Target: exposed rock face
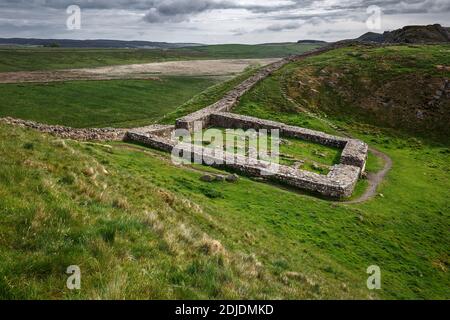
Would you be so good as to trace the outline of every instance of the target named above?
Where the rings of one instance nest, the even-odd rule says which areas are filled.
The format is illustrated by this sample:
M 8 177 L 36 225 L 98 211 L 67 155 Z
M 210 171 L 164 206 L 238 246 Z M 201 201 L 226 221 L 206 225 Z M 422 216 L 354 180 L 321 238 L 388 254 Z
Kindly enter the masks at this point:
M 389 32 L 385 32 L 383 35 L 385 43 L 433 43 L 450 42 L 450 36 L 447 29 L 438 24 L 423 26 L 407 26 L 401 29 Z
M 412 43 L 410 44 L 441 43 L 450 42 L 450 28 L 445 28 L 438 24 L 433 25 L 421 26 L 422 25 L 414 26 L 405 26 L 404 28 L 392 31 L 387 31 L 382 34 L 380 33 L 368 32 L 353 41 L 361 42 L 384 43 Z

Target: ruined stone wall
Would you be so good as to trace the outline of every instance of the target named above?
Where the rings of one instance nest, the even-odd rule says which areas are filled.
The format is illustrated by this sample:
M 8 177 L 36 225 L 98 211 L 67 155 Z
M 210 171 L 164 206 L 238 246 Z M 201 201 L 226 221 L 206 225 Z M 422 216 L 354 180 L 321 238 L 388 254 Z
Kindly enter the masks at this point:
M 103 128 L 104 129 L 89 128 L 83 129 L 73 128 L 62 126 L 41 124 L 37 122 L 7 117 L 5 118 L 0 118 L 0 121 L 4 123 L 21 127 L 34 129 L 41 132 L 54 135 L 64 139 L 71 139 L 85 141 L 121 141 L 125 137 L 127 130 L 123 129 Z
M 345 146 L 341 156 L 341 164 L 342 164 L 360 167 L 364 172 L 368 156 L 368 150 L 369 148 L 367 144 L 359 140 L 350 139 Z
M 210 125 L 224 128 L 243 129 L 245 130 L 252 129 L 258 130 L 263 129 L 271 130 L 278 129 L 281 136 L 300 139 L 332 147 L 343 148 L 341 160 L 341 164 L 346 165 L 356 166 L 360 168 L 364 171 L 368 153 L 368 145 L 360 140 L 350 139 L 331 135 L 321 132 L 304 128 L 286 125 L 283 123 L 230 113 L 215 113 L 210 116 Z
M 327 176 L 307 171 L 299 170 L 288 166 L 278 165 L 277 170 L 271 169 L 273 164 L 260 160 L 250 159 L 241 155 L 231 154 L 222 151 L 216 153 L 211 149 L 189 144 L 181 144 L 177 145 L 175 141 L 152 134 L 139 132 L 128 132 L 126 139 L 159 150 L 171 153 L 175 150 L 176 154 L 183 154 L 192 161 L 195 159 L 202 159 L 204 164 L 219 168 L 231 169 L 244 175 L 263 178 L 267 180 L 271 180 L 301 189 L 319 193 L 324 196 L 336 198 L 352 196 L 351 195 L 361 172 L 361 168 L 342 164 L 334 166 Z M 273 174 L 267 175 L 268 171 Z
M 6 123 L 31 128 L 65 138 L 81 140 L 125 140 L 137 143 L 166 152 L 171 152 L 176 149 L 177 153 L 184 152 L 191 160 L 200 159 L 207 165 L 212 165 L 219 168 L 228 168 L 249 176 L 259 177 L 283 183 L 298 188 L 315 192 L 328 197 L 350 197 L 360 176 L 364 170 L 368 152 L 368 145 L 361 141 L 329 135 L 322 132 L 287 125 L 282 123 L 228 113 L 239 101 L 242 96 L 256 84 L 286 64 L 312 55 L 316 55 L 335 48 L 334 46 L 328 46 L 302 55 L 281 60 L 262 69 L 256 74 L 240 84 L 228 93 L 219 101 L 204 109 L 177 120 L 176 126 L 154 125 L 130 130 L 122 129 L 78 129 L 59 126 L 51 126 L 29 121 L 10 118 L 4 118 L 0 120 Z M 253 159 L 240 155 L 228 154 L 222 151 L 216 154 L 209 148 L 187 144 L 178 145 L 172 136 L 175 128 L 187 129 L 192 132 L 196 121 L 202 122 L 204 129 L 210 125 L 227 128 L 257 129 L 279 129 L 282 136 L 302 139 L 329 146 L 343 148 L 341 163 L 333 167 L 327 176 L 286 166 L 279 165 L 277 169 L 270 175 L 265 175 L 273 164 L 265 161 Z
M 266 130 L 276 129 L 280 130 L 280 135 L 285 137 L 296 138 L 313 142 L 333 147 L 344 148 L 349 139 L 331 135 L 321 132 L 299 127 L 291 126 L 278 122 L 247 116 L 229 113 L 215 113 L 210 116 L 210 125 L 226 128 L 245 129 L 243 130 L 253 129 L 257 130 L 262 129 L 268 129 Z

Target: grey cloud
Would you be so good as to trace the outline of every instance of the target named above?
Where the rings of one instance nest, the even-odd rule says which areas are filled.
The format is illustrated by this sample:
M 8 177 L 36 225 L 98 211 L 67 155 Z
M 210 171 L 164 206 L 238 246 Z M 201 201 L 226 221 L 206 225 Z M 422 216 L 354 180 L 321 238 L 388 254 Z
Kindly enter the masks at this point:
M 241 0 L 0 0 L 0 36 L 35 36 L 50 37 L 64 34 L 66 14 L 65 9 L 70 5 L 75 4 L 81 6 L 84 30 L 68 36 L 89 37 L 112 37 L 129 39 L 136 36 L 149 37 L 170 41 L 179 37 L 183 40 L 209 41 L 218 42 L 222 39 L 237 37 L 249 42 L 262 40 L 276 41 L 285 36 L 284 40 L 296 32 L 300 34 L 313 30 L 321 34 L 338 39 L 342 36 L 336 29 L 333 33 L 336 24 L 343 29 L 351 25 L 349 32 L 354 32 L 355 36 L 365 28 L 364 22 L 368 16 L 366 9 L 371 5 L 379 6 L 387 17 L 391 16 L 389 28 L 400 27 L 402 23 L 410 23 L 411 19 L 408 14 L 422 14 L 414 16 L 417 22 L 433 23 L 438 22 L 445 24 L 450 8 L 450 0 L 347 0 L 343 1 L 299 0 L 274 1 L 270 0 L 251 1 Z M 220 9 L 224 14 L 213 13 L 214 20 L 210 20 L 207 14 Z M 279 31 L 296 31 L 284 33 Z
M 294 22 L 290 22 L 292 23 L 282 24 L 276 24 L 270 25 L 266 28 L 264 30 L 272 31 L 273 32 L 277 32 L 285 30 L 294 30 L 300 28 L 302 24 Z

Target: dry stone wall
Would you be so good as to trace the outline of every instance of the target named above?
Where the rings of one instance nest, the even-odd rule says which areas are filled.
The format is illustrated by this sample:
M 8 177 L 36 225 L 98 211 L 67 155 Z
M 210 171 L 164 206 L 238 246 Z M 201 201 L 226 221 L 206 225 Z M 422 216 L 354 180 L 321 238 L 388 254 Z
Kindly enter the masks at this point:
M 177 145 L 176 141 L 155 135 L 156 131 L 146 133 L 133 131 L 127 133 L 126 139 L 159 150 L 171 153 L 172 152 L 192 161 L 196 159 L 201 159 L 204 164 L 219 168 L 224 168 L 231 169 L 244 175 L 276 181 L 294 187 L 318 193 L 325 196 L 334 198 L 349 197 L 352 193 L 360 175 L 361 169 L 355 166 L 341 164 L 334 166 L 328 175 L 322 175 L 307 171 L 297 170 L 291 167 L 280 165 L 276 166 L 276 170 L 274 170 L 274 164 L 266 161 L 250 159 L 241 155 L 231 154 L 224 152 L 215 153 L 210 149 L 185 143 Z
M 64 139 L 71 139 L 85 141 L 122 141 L 126 134 L 127 129 L 120 129 L 108 128 L 98 129 L 94 128 L 84 129 L 80 129 L 54 125 L 48 125 L 32 121 L 24 120 L 7 117 L 5 118 L 0 118 L 3 123 L 21 127 L 34 129 L 44 133 L 48 133 Z

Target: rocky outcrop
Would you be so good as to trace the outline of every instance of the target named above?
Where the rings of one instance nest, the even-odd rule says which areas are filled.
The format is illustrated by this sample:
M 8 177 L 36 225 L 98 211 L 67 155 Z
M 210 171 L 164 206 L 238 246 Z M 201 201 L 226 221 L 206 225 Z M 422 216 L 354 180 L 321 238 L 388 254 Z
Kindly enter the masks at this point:
M 450 36 L 447 29 L 438 24 L 422 26 L 407 26 L 401 29 L 395 30 L 390 32 L 386 32 L 383 34 L 384 42 L 387 43 L 441 43 L 450 42 Z

